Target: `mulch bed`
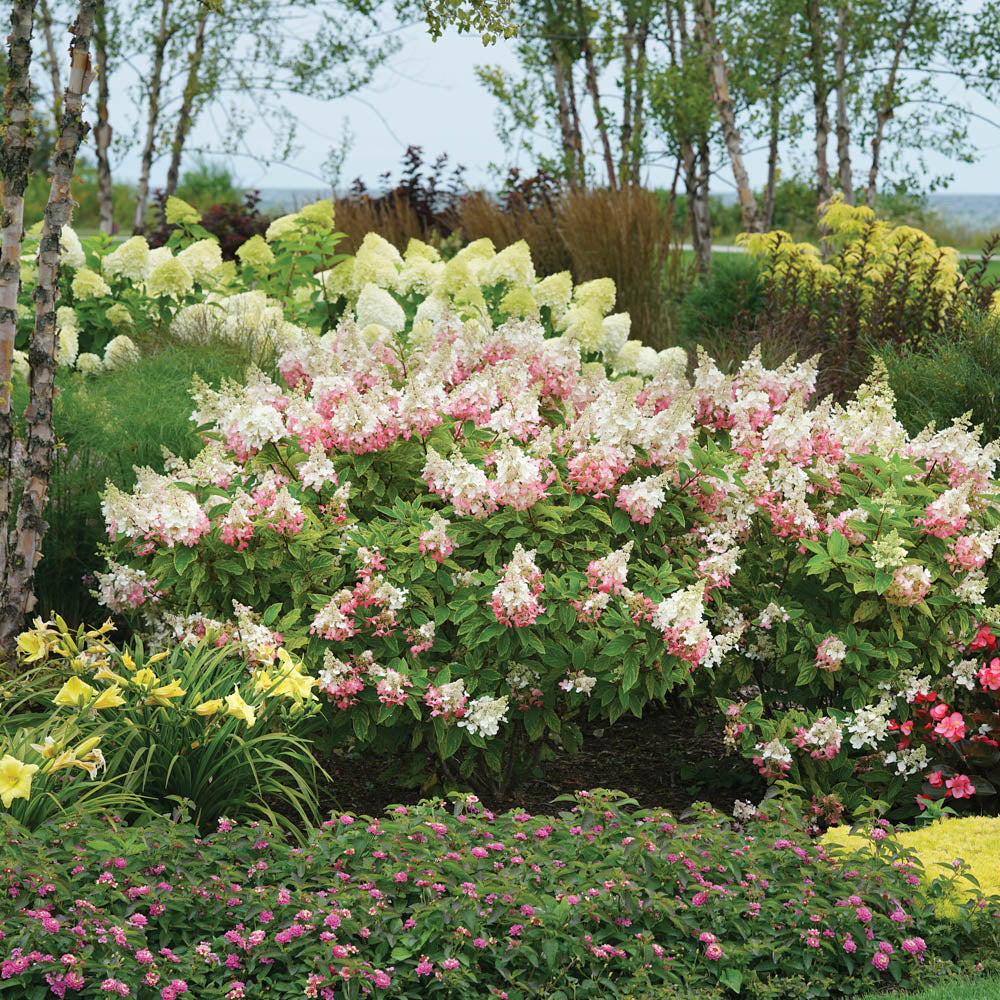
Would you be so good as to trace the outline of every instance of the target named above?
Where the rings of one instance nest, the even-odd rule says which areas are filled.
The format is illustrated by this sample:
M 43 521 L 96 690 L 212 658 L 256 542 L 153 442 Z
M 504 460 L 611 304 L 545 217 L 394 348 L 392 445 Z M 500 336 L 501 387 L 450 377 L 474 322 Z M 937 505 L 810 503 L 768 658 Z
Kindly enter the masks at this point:
M 728 816 L 737 798 L 760 802 L 766 785 L 745 760 L 726 751 L 716 726 L 698 735 L 696 720 L 689 712 L 669 707 L 647 710 L 641 720 L 627 715 L 612 725 L 597 723 L 583 726 L 584 738 L 580 752 L 573 757 L 563 751 L 542 765 L 544 776 L 524 782 L 503 802 L 480 794 L 485 806 L 497 812 L 520 807 L 534 814 L 550 814 L 566 808 L 566 804 L 551 802 L 556 796 L 584 789 L 600 788 L 619 789 L 638 801 L 642 808 L 666 808 L 679 817 L 696 801 L 707 801 Z M 443 791 L 439 788 L 424 791 L 399 785 L 391 779 L 391 761 L 366 753 L 345 753 L 333 756 L 323 763 L 333 780 L 321 793 L 322 812 L 337 811 L 379 815 L 391 804 L 412 804 Z

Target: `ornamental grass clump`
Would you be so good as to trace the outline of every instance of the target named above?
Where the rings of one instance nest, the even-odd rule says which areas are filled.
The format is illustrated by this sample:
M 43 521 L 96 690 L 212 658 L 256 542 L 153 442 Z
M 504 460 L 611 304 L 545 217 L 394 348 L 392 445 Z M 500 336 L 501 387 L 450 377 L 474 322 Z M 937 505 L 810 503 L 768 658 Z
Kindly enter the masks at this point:
M 634 801 L 601 790 L 565 797 L 566 810 L 557 816 L 485 812 L 473 797 L 395 807 L 379 819 L 340 813 L 310 832 L 305 846 L 291 845 L 266 826 L 223 819 L 203 838 L 186 822 L 129 827 L 110 820 L 71 819 L 30 834 L 8 820 L 0 821 L 0 879 L 5 890 L 0 908 L 0 976 L 26 997 L 55 988 L 89 1000 L 108 996 L 260 998 L 369 996 L 376 997 L 580 997 L 839 997 L 892 985 L 911 986 L 939 975 L 943 967 L 970 969 L 996 946 L 997 896 L 962 908 L 958 920 L 943 919 L 919 901 L 918 890 L 936 897 L 963 875 L 933 876 L 888 837 L 874 853 L 829 850 L 798 833 L 791 822 L 760 817 L 737 830 L 706 808 L 683 826 L 663 811 L 634 811 Z

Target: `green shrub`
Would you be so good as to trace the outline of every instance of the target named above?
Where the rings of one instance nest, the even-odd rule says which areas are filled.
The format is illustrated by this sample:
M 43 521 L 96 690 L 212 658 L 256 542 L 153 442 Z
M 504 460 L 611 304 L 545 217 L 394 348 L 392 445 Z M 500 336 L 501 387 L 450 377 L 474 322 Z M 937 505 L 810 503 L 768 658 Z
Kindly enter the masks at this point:
M 970 412 L 973 425 L 983 425 L 983 439 L 989 441 L 1000 438 L 1000 397 L 997 392 L 1000 381 L 1000 317 L 993 315 L 969 314 L 957 335 L 934 338 L 919 349 L 887 346 L 879 352 L 888 372 L 890 384 L 897 398 L 897 415 L 908 431 L 914 432 L 933 421 L 941 428 L 959 416 Z
M 571 797 L 559 817 L 485 813 L 473 798 L 393 808 L 384 819 L 338 815 L 310 834 L 305 850 L 290 846 L 267 827 L 220 822 L 218 832 L 202 840 L 187 823 L 128 828 L 90 821 L 50 826 L 31 836 L 9 822 L 0 826 L 0 916 L 5 954 L 18 947 L 26 959 L 4 964 L 4 978 L 23 996 L 42 996 L 48 977 L 81 974 L 80 1000 L 101 1000 L 121 982 L 137 997 L 175 996 L 283 1000 L 305 996 L 421 998 L 635 998 L 728 997 L 768 998 L 852 996 L 865 989 L 912 984 L 926 966 L 952 960 L 960 972 L 995 947 L 995 896 L 982 915 L 969 908 L 957 922 L 913 904 L 911 879 L 925 877 L 917 862 L 886 840 L 877 853 L 827 853 L 784 822 L 756 821 L 740 832 L 709 810 L 699 810 L 690 825 L 680 825 L 666 812 L 631 812 L 632 801 L 600 790 Z M 957 876 L 927 877 L 943 893 Z
M 679 309 L 679 341 L 683 345 L 721 342 L 731 337 L 738 331 L 753 328 L 755 318 L 764 304 L 757 262 L 748 255 L 718 253 L 713 258 L 712 271 L 705 280 L 694 285 L 682 299 Z

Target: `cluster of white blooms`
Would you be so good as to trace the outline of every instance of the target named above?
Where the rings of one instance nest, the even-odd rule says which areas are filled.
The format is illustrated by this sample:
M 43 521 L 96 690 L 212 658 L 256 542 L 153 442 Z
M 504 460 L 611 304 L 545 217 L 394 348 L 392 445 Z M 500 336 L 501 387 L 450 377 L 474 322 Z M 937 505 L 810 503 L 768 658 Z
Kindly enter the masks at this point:
M 147 280 L 150 268 L 150 248 L 145 238 L 141 236 L 133 236 L 102 259 L 102 269 L 106 278 L 123 277 L 137 284 Z
M 406 317 L 403 309 L 389 293 L 375 284 L 369 283 L 362 288 L 355 306 L 357 326 L 364 332 L 371 327 L 378 327 L 377 337 L 400 333 L 405 325 Z
M 207 515 L 193 494 L 183 489 L 172 477 L 158 474 L 149 468 L 137 469 L 137 485 L 134 493 L 126 494 L 112 484 L 108 483 L 102 502 L 102 512 L 112 534 L 132 539 L 138 549 L 152 550 L 156 542 L 171 548 L 176 544 L 192 545 L 211 528 Z
M 275 404 L 284 400 L 281 390 L 259 370 L 253 368 L 248 372 L 246 386 L 226 380 L 219 391 L 213 390 L 195 375 L 191 394 L 196 406 L 191 418 L 196 424 L 214 424 L 223 435 L 226 442 L 238 458 L 242 458 L 272 442 L 280 441 L 285 435 L 286 429 L 280 410 Z
M 760 744 L 756 748 L 759 756 L 764 762 L 773 763 L 782 768 L 790 766 L 792 762 L 791 752 L 785 744 L 779 739 L 775 738 L 766 743 Z
M 951 676 L 955 684 L 970 691 L 977 690 L 976 675 L 982 665 L 979 661 L 972 659 L 963 659 L 950 665 Z
M 559 686 L 563 691 L 579 693 L 589 696 L 597 682 L 597 678 L 593 676 L 587 675 L 583 670 L 570 672 L 563 680 L 559 681 Z
M 790 619 L 787 611 L 783 606 L 779 605 L 774 602 L 770 602 L 761 613 L 757 624 L 762 628 L 766 630 L 771 628 L 775 622 L 786 622 Z
M 952 590 L 953 595 L 961 602 L 971 605 L 984 605 L 988 581 L 984 572 L 978 568 L 968 572 L 966 576 Z
M 99 572 L 95 575 L 98 586 L 92 593 L 104 606 L 117 613 L 129 613 L 147 602 L 154 603 L 158 601 L 162 594 L 156 590 L 156 580 L 150 579 L 146 571 L 128 566 L 110 559 L 105 572 Z
M 908 552 L 897 531 L 893 529 L 874 540 L 872 544 L 872 561 L 876 568 L 894 570 L 904 565 L 908 557 Z
M 497 735 L 501 723 L 507 722 L 508 700 L 507 695 L 496 698 L 482 696 L 468 703 L 465 714 L 457 723 L 458 727 L 466 728 L 470 734 L 490 738 Z
M 883 760 L 886 765 L 895 764 L 895 770 L 897 774 L 908 777 L 926 770 L 929 764 L 929 757 L 927 744 L 920 744 L 916 746 L 888 752 Z
M 657 605 L 652 615 L 652 625 L 663 632 L 668 648 L 672 654 L 697 663 L 707 652 L 712 636 L 704 620 L 706 581 L 703 579 L 688 587 L 679 589 Z
M 889 731 L 888 724 L 892 706 L 891 700 L 883 699 L 878 705 L 868 706 L 853 713 L 845 728 L 851 734 L 850 743 L 854 749 L 860 749 L 867 746 L 875 749 L 886 738 Z
M 138 348 L 132 339 L 126 335 L 122 334 L 115 337 L 109 341 L 105 348 L 102 367 L 108 371 L 114 371 L 129 367 L 137 363 L 140 357 Z
M 493 589 L 491 602 L 497 621 L 516 627 L 531 625 L 543 610 L 538 598 L 543 589 L 543 575 L 534 561 L 536 550 L 525 550 L 519 542 L 515 548 L 510 560 L 506 565 L 501 580 Z
M 513 691 L 529 690 L 539 685 L 541 679 L 539 674 L 531 668 L 519 662 L 514 662 L 509 667 L 506 680 L 509 686 Z
M 750 821 L 756 818 L 758 814 L 758 809 L 750 802 L 737 799 L 734 802 L 732 814 L 736 821 L 741 823 Z
M 321 443 L 317 441 L 309 451 L 307 460 L 299 465 L 296 471 L 299 482 L 305 487 L 320 492 L 326 484 L 337 486 L 338 478 L 334 466 Z
M 57 345 L 55 360 L 57 365 L 69 367 L 78 361 L 79 345 L 79 326 L 75 311 L 71 307 L 59 306 L 56 311 L 57 319 L 56 323 Z

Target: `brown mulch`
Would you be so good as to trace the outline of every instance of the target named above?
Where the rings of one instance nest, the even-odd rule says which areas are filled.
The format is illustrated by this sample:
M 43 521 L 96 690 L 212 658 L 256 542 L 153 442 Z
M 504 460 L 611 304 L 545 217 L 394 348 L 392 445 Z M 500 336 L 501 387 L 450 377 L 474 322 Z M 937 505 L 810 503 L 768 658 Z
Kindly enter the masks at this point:
M 627 715 L 612 725 L 599 722 L 583 726 L 583 746 L 575 757 L 561 751 L 541 765 L 545 776 L 526 781 L 503 801 L 479 792 L 485 806 L 497 812 L 520 807 L 534 814 L 552 814 L 568 807 L 552 801 L 556 796 L 584 789 L 603 788 L 623 790 L 643 808 L 666 808 L 679 817 L 694 801 L 707 801 L 728 816 L 736 798 L 760 801 L 766 789 L 763 781 L 743 759 L 727 752 L 715 726 L 698 736 L 695 717 L 671 707 L 647 710 L 641 720 Z M 332 780 L 321 792 L 321 810 L 379 815 L 391 804 L 415 804 L 423 798 L 443 794 L 441 787 L 425 790 L 403 787 L 391 779 L 391 761 L 365 753 L 343 753 L 323 762 Z

